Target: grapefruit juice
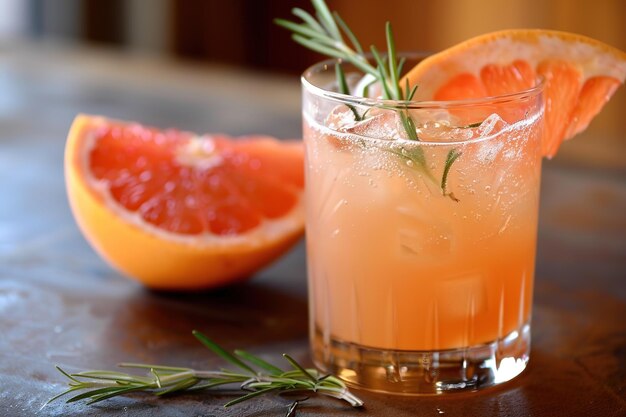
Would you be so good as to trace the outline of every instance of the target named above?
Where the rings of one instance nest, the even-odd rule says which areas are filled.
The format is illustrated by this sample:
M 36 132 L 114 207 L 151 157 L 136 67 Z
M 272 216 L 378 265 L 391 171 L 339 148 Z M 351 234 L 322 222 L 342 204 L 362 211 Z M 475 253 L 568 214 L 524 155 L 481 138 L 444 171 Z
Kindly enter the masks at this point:
M 358 103 L 314 86 L 320 67 L 313 67 L 304 78 L 304 136 L 306 151 L 307 246 L 311 336 L 314 361 L 320 368 L 337 374 L 354 385 L 387 392 L 432 393 L 490 385 L 512 378 L 522 370 L 527 362 L 535 259 L 541 161 L 542 108 L 539 88 L 502 103 L 496 99 L 488 102 L 415 105 L 412 109 L 398 110 L 371 101 Z M 403 138 L 398 112 L 407 110 L 415 121 L 419 141 Z M 362 120 L 355 120 L 354 111 L 367 114 Z

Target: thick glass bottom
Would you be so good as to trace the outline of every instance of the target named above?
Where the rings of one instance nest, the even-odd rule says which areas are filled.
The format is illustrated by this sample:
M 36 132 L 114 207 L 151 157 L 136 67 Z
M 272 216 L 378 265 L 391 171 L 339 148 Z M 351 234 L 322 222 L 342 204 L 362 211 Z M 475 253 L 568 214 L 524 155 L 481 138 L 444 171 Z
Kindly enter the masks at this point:
M 316 326 L 312 340 L 313 359 L 317 367 L 323 371 L 337 375 L 350 386 L 371 391 L 405 395 L 436 394 L 476 390 L 509 381 L 521 373 L 528 363 L 530 347 L 530 323 L 525 324 L 502 338 L 489 343 L 456 349 L 433 351 L 416 351 L 375 349 L 331 338 L 324 340 L 322 331 Z

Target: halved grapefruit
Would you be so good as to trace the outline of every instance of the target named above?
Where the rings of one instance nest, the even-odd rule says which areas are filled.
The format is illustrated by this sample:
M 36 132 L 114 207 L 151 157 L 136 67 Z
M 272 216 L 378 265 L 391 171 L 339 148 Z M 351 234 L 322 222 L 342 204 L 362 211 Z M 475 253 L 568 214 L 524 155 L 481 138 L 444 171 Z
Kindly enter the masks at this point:
M 303 150 L 300 142 L 283 142 L 267 137 L 243 137 L 235 140 L 223 135 L 198 135 L 174 130 L 163 131 L 133 123 L 122 122 L 95 116 L 78 115 L 68 134 L 65 155 L 66 186 L 71 207 L 77 223 L 87 239 L 101 256 L 121 272 L 152 288 L 184 290 L 216 287 L 247 277 L 282 254 L 298 240 L 304 229 L 303 202 Z
M 414 100 L 453 100 L 494 96 L 523 91 L 534 86 L 539 76 L 543 77 L 545 83 L 544 92 L 545 130 L 543 138 L 543 154 L 548 157 L 554 156 L 563 140 L 568 139 L 583 131 L 603 107 L 626 77 L 626 53 L 591 38 L 564 32 L 534 29 L 520 29 L 495 32 L 470 39 L 423 60 L 405 75 L 411 85 L 420 85 Z

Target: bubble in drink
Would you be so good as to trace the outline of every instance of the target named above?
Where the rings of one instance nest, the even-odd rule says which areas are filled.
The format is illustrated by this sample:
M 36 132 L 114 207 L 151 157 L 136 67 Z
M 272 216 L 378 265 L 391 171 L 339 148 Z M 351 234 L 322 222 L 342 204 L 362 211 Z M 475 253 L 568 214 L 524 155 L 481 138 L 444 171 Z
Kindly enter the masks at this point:
M 441 120 L 437 121 L 434 121 L 422 123 L 417 132 L 421 140 L 433 142 L 463 142 L 472 139 L 474 135 L 471 129 L 453 126 L 448 120 Z

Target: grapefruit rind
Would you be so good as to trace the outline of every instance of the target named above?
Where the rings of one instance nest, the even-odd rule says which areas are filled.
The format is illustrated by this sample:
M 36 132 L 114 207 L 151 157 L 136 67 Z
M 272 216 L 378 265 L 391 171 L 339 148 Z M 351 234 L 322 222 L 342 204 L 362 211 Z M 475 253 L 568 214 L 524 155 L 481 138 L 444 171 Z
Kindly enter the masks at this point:
M 65 169 L 66 187 L 71 208 L 78 225 L 84 235 L 98 253 L 113 266 L 124 274 L 137 279 L 147 286 L 156 289 L 180 290 L 203 289 L 225 285 L 244 278 L 273 261 L 292 246 L 303 235 L 304 211 L 301 194 L 298 202 L 288 215 L 278 220 L 266 220 L 256 228 L 237 236 L 215 236 L 208 233 L 192 237 L 170 233 L 148 223 L 113 200 L 107 188 L 93 177 L 87 168 L 88 155 L 95 139 L 88 134 L 95 125 L 110 123 L 107 118 L 85 115 L 77 115 L 70 129 L 65 152 Z
M 419 80 L 419 86 L 414 100 L 429 100 L 441 86 L 455 75 L 466 72 L 478 76 L 485 63 L 506 65 L 516 60 L 525 60 L 534 66 L 547 57 L 564 60 L 577 63 L 585 76 L 583 82 L 595 76 L 610 76 L 623 83 L 626 78 L 626 53 L 589 37 L 565 32 L 537 29 L 520 29 L 499 31 L 472 38 L 425 59 L 408 72 L 404 77 L 410 81 Z M 403 78 L 401 86 L 405 82 Z

